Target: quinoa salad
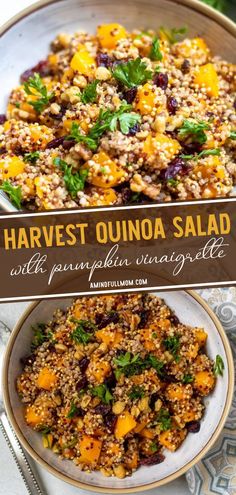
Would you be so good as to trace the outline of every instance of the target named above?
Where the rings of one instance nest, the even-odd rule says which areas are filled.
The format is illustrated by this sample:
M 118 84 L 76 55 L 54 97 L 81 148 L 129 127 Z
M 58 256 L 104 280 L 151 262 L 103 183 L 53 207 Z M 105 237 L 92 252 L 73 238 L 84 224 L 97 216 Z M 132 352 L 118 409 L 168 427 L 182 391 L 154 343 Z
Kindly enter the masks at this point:
M 105 476 L 126 477 L 143 465 L 147 466 L 162 463 L 165 459 L 165 450 L 176 451 L 188 435 L 199 432 L 204 411 L 204 398 L 214 390 L 217 375 L 223 375 L 224 364 L 219 354 L 214 362 L 207 356 L 205 348 L 208 333 L 203 329 L 184 325 L 162 299 L 150 294 L 133 294 L 79 298 L 65 311 L 57 310 L 49 324 L 40 323 L 35 327 L 31 354 L 22 359 L 23 370 L 17 381 L 17 390 L 25 408 L 25 420 L 30 427 L 41 433 L 44 446 L 63 458 L 70 459 L 84 471 L 98 470 Z
M 202 37 L 189 38 L 186 28 L 172 29 L 160 28 L 158 32 L 137 30 L 129 32 L 123 26 L 113 23 L 98 26 L 96 34 L 89 34 L 81 31 L 73 35 L 59 34 L 51 45 L 51 50 L 47 58 L 21 75 L 21 84 L 11 91 L 5 115 L 0 115 L 0 185 L 16 207 L 34 210 L 110 205 L 225 197 L 232 193 L 236 177 L 236 94 L 236 66 L 213 54 Z

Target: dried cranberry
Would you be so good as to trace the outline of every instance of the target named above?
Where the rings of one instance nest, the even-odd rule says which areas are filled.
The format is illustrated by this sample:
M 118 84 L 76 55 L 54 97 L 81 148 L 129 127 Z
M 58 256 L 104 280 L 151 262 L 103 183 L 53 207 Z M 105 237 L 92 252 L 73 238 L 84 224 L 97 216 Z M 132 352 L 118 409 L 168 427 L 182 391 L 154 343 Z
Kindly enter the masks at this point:
M 100 415 L 105 416 L 109 414 L 110 414 L 111 410 L 111 406 L 109 405 L 104 404 L 100 404 L 95 407 L 95 413 L 98 414 L 102 414 Z
M 105 53 L 101 53 L 100 51 L 97 56 L 97 64 L 98 66 L 102 66 L 108 68 L 112 65 L 112 61 L 111 57 L 107 54 Z
M 155 393 L 151 395 L 150 398 L 150 408 L 153 409 L 154 409 L 156 401 L 159 399 L 159 394 L 157 393 Z
M 61 110 L 58 114 L 54 114 L 50 112 L 49 115 L 52 119 L 57 120 L 61 120 L 64 115 L 65 115 L 67 108 L 66 106 L 62 105 L 61 106 Z
M 109 376 L 105 378 L 104 383 L 109 389 L 113 389 L 116 385 L 116 378 L 114 373 L 112 370 L 112 372 Z
M 140 131 L 140 124 L 136 123 L 134 126 L 129 129 L 129 133 L 128 134 L 129 136 L 133 136 L 137 134 L 136 133 Z
M 173 324 L 177 326 L 180 322 L 179 318 L 174 314 L 172 316 L 171 314 L 170 320 Z
M 126 204 L 130 202 L 132 197 L 132 192 L 129 187 L 123 187 L 120 193 L 121 200 L 123 204 Z
M 149 310 L 147 310 L 143 309 L 139 314 L 140 318 L 140 321 L 138 325 L 138 328 L 145 328 L 145 326 L 148 320 L 149 314 Z
M 50 71 L 47 60 L 42 60 L 44 61 L 41 61 L 35 66 L 29 69 L 24 72 L 23 73 L 20 78 L 21 82 L 22 83 L 26 82 L 29 78 L 34 76 L 34 73 L 39 73 L 40 76 L 43 77 L 50 75 Z
M 21 358 L 20 361 L 23 366 L 29 366 L 33 364 L 36 358 L 37 357 L 33 354 L 26 356 Z
M 3 148 L 0 148 L 0 155 L 6 153 L 7 151 L 5 147 L 1 147 Z
M 165 460 L 165 456 L 163 454 L 159 453 L 155 453 L 155 454 L 140 459 L 140 465 L 152 465 L 161 463 Z
M 62 136 L 63 137 L 56 138 L 51 141 L 47 144 L 47 148 L 50 149 L 60 147 L 58 146 L 63 145 L 64 141 L 64 137 Z
M 188 423 L 187 422 L 186 428 L 187 426 L 187 431 L 191 433 L 198 433 L 200 430 L 200 426 L 201 428 L 200 422 L 196 420 L 197 421 L 192 421 Z
M 159 72 L 154 76 L 153 81 L 156 86 L 162 88 L 160 89 L 166 90 L 168 85 L 168 74 L 166 73 Z
M 4 114 L 0 114 L 0 125 L 4 124 L 7 119 L 6 120 L 6 115 Z
M 199 153 L 202 149 L 201 144 L 197 142 L 192 142 L 188 143 L 184 143 L 184 154 L 191 154 L 197 152 L 195 153 Z
M 178 103 L 176 99 L 173 97 L 171 96 L 167 98 L 167 108 L 170 114 L 173 115 L 175 114 L 178 108 Z
M 163 180 L 168 180 L 174 178 L 179 174 L 180 175 L 184 175 L 188 173 L 188 167 L 186 163 L 183 159 L 179 158 L 175 158 L 175 159 L 171 161 L 167 169 L 162 170 L 160 174 L 160 178 Z
M 83 376 L 82 379 L 77 382 L 76 387 L 77 392 L 79 392 L 87 387 L 88 383 L 88 381 L 86 376 Z
M 117 419 L 117 416 L 115 414 L 111 413 L 104 415 L 104 423 L 107 427 L 110 432 L 112 432 L 114 431 Z
M 89 359 L 86 357 L 82 358 L 79 362 L 79 367 L 81 372 L 84 373 L 86 370 L 89 364 Z
M 190 71 L 190 61 L 187 59 L 185 59 L 182 64 L 181 67 L 182 72 L 185 74 L 189 73 Z
M 124 91 L 123 94 L 124 99 L 126 100 L 128 104 L 131 104 L 134 100 L 136 98 L 137 92 L 137 87 L 134 87 Z
M 103 328 L 111 323 L 118 323 L 119 319 L 119 314 L 115 311 L 111 311 L 105 315 L 101 313 L 96 313 L 95 318 L 95 322 L 99 329 L 101 329 Z
M 234 109 L 236 109 L 236 97 L 233 104 Z
M 74 146 L 76 142 L 76 141 L 72 139 L 70 140 L 68 139 L 67 141 L 65 138 L 62 144 L 62 147 L 66 150 L 70 150 L 70 148 Z

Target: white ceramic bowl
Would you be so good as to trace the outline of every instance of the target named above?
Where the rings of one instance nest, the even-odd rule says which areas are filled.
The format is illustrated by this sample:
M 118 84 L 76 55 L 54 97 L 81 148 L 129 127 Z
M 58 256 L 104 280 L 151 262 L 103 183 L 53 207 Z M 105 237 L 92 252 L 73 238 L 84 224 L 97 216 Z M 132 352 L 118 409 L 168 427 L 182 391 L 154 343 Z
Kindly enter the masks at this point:
M 233 380 L 234 372 L 232 356 L 228 341 L 221 324 L 207 304 L 194 292 L 178 291 L 174 292 L 163 292 L 156 294 L 164 298 L 167 304 L 172 308 L 183 323 L 197 326 L 204 327 L 208 334 L 207 353 L 214 360 L 217 354 L 221 355 L 225 364 L 224 377 L 219 377 L 214 392 L 206 399 L 206 411 L 201 424 L 200 434 L 189 434 L 180 448 L 174 453 L 165 451 L 166 459 L 161 465 L 140 468 L 130 477 L 124 479 L 106 478 L 96 471 L 90 474 L 83 472 L 70 461 L 60 460 L 58 456 L 50 451 L 43 448 L 40 435 L 27 426 L 24 419 L 23 407 L 18 397 L 15 386 L 16 380 L 22 369 L 20 358 L 30 353 L 30 346 L 32 338 L 31 326 L 40 321 L 48 321 L 56 308 L 64 309 L 71 303 L 71 299 L 43 301 L 31 304 L 16 326 L 10 339 L 6 354 L 4 369 L 4 382 L 3 386 L 6 409 L 13 426 L 21 442 L 26 449 L 39 463 L 53 474 L 75 486 L 108 493 L 115 492 L 135 492 L 156 487 L 173 480 L 182 474 L 203 457 L 216 440 L 223 426 L 229 412 L 233 394 Z
M 33 66 L 47 55 L 49 44 L 59 32 L 73 32 L 83 29 L 93 33 L 98 24 L 109 22 L 118 22 L 125 25 L 129 29 L 140 27 L 147 27 L 156 29 L 162 25 L 169 27 L 179 27 L 185 25 L 189 27 L 189 36 L 203 35 L 213 52 L 235 63 L 235 49 L 236 25 L 231 21 L 206 5 L 195 0 L 120 0 L 116 1 L 106 0 L 41 0 L 18 15 L 0 29 L 1 92 L 0 97 L 0 113 L 5 112 L 7 99 L 12 88 L 18 84 L 20 74 L 25 70 Z M 0 207 L 7 211 L 15 210 L 4 193 L 0 192 Z

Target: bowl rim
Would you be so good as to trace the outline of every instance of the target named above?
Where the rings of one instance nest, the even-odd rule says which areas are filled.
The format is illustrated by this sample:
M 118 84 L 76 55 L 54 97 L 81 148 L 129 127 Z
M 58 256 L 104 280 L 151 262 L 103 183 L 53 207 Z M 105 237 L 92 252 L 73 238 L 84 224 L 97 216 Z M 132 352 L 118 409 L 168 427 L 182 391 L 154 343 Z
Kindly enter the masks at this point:
M 225 15 L 213 8 L 208 5 L 203 3 L 198 0 L 168 0 L 174 4 L 186 6 L 195 11 L 201 13 L 214 21 L 231 34 L 236 38 L 236 23 Z M 9 31 L 12 27 L 23 19 L 40 10 L 47 6 L 61 2 L 62 0 L 39 0 L 22 10 L 3 24 L 0 28 L 0 40 L 3 35 Z M 3 191 L 0 191 L 0 207 L 3 211 L 10 212 L 20 212 L 11 202 L 7 196 Z
M 199 294 L 192 290 L 182 290 L 192 297 L 207 313 L 212 320 L 215 326 L 225 350 L 228 372 L 228 387 L 226 399 L 223 412 L 219 422 L 211 437 L 207 443 L 195 457 L 184 466 L 174 473 L 160 480 L 144 485 L 139 485 L 135 487 L 125 488 L 110 488 L 93 486 L 88 483 L 72 479 L 69 476 L 65 475 L 49 464 L 35 452 L 24 436 L 15 418 L 10 399 L 8 384 L 9 365 L 12 350 L 16 339 L 21 330 L 22 326 L 28 317 L 38 305 L 41 301 L 34 301 L 25 310 L 13 329 L 6 348 L 3 364 L 2 380 L 3 382 L 3 398 L 6 411 L 9 419 L 20 442 L 31 457 L 36 461 L 51 474 L 63 481 L 76 487 L 95 492 L 104 493 L 133 493 L 156 488 L 173 481 L 191 468 L 204 457 L 216 441 L 222 430 L 229 413 L 233 398 L 234 392 L 234 365 L 231 347 L 224 329 L 220 321 L 208 304 Z

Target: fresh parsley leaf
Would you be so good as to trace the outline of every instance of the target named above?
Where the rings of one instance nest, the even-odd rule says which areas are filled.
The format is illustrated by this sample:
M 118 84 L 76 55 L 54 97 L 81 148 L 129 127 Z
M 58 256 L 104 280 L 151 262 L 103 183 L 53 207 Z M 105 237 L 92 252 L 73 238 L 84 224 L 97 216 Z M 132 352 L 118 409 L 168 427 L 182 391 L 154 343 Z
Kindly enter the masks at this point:
M 152 442 L 150 445 L 150 450 L 154 453 L 158 451 L 158 444 L 156 442 Z
M 186 374 L 183 376 L 182 383 L 187 384 L 192 383 L 194 381 L 194 377 L 190 374 Z
M 180 358 L 179 357 L 178 352 L 180 348 L 180 338 L 178 335 L 174 335 L 174 336 L 167 337 L 167 338 L 163 340 L 163 342 L 165 349 L 169 351 L 173 356 L 176 362 L 178 362 Z
M 126 87 L 131 88 L 143 84 L 152 77 L 152 72 L 147 69 L 147 65 L 139 57 L 134 60 L 129 61 L 126 63 L 122 63 L 116 66 L 113 72 L 113 76 Z
M 212 149 L 204 150 L 197 154 L 196 155 L 192 154 L 188 155 L 183 155 L 185 154 L 180 155 L 181 158 L 188 160 L 192 160 L 192 159 L 196 161 L 197 160 L 203 157 L 210 156 L 219 156 L 221 153 L 221 149 L 217 148 L 218 149 Z
M 34 73 L 34 76 L 29 78 L 24 84 L 24 89 L 28 96 L 29 95 L 37 96 L 38 98 L 37 100 L 33 100 L 28 102 L 35 110 L 36 112 L 41 113 L 48 104 L 53 97 L 54 97 L 54 93 L 48 93 L 46 86 L 44 85 L 39 73 Z
M 129 398 L 133 400 L 136 399 L 143 398 L 145 394 L 143 387 L 142 387 L 138 385 L 134 385 L 131 390 L 129 394 L 128 393 Z
M 38 159 L 40 155 L 39 151 L 34 151 L 36 152 L 30 152 L 25 154 L 23 158 L 24 162 L 30 163 L 34 164 Z
M 159 376 L 159 377 L 163 377 L 165 373 L 165 366 L 164 362 L 158 359 L 154 355 L 150 354 L 146 359 L 146 363 L 148 367 L 149 365 L 154 368 Z
M 6 181 L 3 181 L 0 187 L 0 189 L 4 191 L 9 197 L 9 198 L 12 203 L 17 209 L 21 209 L 22 195 L 22 191 L 20 186 L 17 187 L 12 185 L 8 180 L 4 180 Z
M 95 151 L 97 147 L 97 142 L 90 136 L 90 132 L 88 135 L 81 134 L 79 127 L 79 125 L 75 122 L 73 122 L 71 128 L 70 134 L 64 139 L 69 140 L 74 140 L 78 143 L 83 143 L 88 146 L 91 150 Z
M 236 140 L 236 131 L 232 131 L 230 134 L 230 139 L 235 140 Z
M 96 80 L 86 86 L 81 95 L 81 99 L 82 103 L 86 104 L 89 103 L 93 103 L 96 101 L 97 95 L 97 86 L 99 82 L 99 80 Z
M 69 412 L 68 411 L 67 418 L 71 419 L 75 417 L 78 413 L 79 409 L 78 411 L 78 408 L 74 402 L 72 401 Z
M 70 337 L 73 340 L 78 344 L 81 344 L 86 345 L 93 337 L 94 331 L 97 327 L 91 321 L 87 320 L 79 320 L 75 318 L 71 318 L 71 321 L 77 324 L 76 328 L 71 332 Z
M 117 379 L 119 379 L 121 375 L 122 374 L 123 374 L 128 377 L 137 374 L 141 372 L 144 366 L 144 363 L 142 359 L 139 355 L 140 354 L 133 355 L 129 352 L 125 352 L 127 353 L 121 355 L 117 358 L 114 358 L 113 362 L 117 367 L 115 371 L 115 375 Z
M 121 132 L 126 135 L 127 134 L 128 134 L 130 129 L 136 124 L 141 122 L 141 117 L 139 114 L 133 113 L 124 113 L 118 117 Z
M 151 48 L 149 55 L 149 58 L 153 61 L 161 61 L 163 58 L 163 56 L 161 52 L 160 45 L 160 40 L 156 36 L 153 40 Z
M 185 26 L 178 28 L 174 28 L 170 29 L 162 26 L 160 29 L 160 33 L 163 33 L 164 37 L 168 40 L 170 44 L 174 44 L 181 40 L 182 36 L 186 34 L 188 30 L 189 29 Z
M 155 423 L 159 425 L 161 431 L 166 431 L 170 429 L 171 428 L 172 422 L 170 414 L 168 410 L 164 408 L 161 408 L 155 420 Z
M 206 122 L 202 121 L 198 121 L 190 120 L 185 119 L 181 128 L 180 129 L 178 134 L 180 139 L 184 139 L 188 137 L 191 137 L 192 139 L 200 144 L 204 144 L 207 140 L 207 136 L 205 132 L 205 131 L 210 129 L 210 125 Z
M 113 397 L 108 388 L 106 384 L 103 384 L 96 386 L 91 389 L 91 394 L 94 396 L 98 396 L 96 397 L 100 398 L 103 403 L 108 404 L 113 400 Z
M 205 3 L 210 6 L 221 12 L 224 12 L 227 4 L 228 3 L 224 0 L 200 0 L 204 3 Z
M 171 186 L 172 187 L 176 187 L 180 182 L 181 181 L 171 178 L 167 180 L 167 184 Z
M 34 333 L 34 335 L 31 346 L 32 350 L 40 346 L 41 345 L 50 338 L 50 334 L 45 334 L 46 324 L 42 323 L 38 323 L 37 325 L 31 327 Z
M 84 169 L 85 170 L 80 170 L 74 173 L 72 173 L 72 166 L 69 166 L 66 162 L 59 158 L 55 158 L 53 163 L 58 166 L 60 167 L 60 168 L 63 172 L 63 178 L 67 189 L 73 199 L 76 198 L 78 191 L 82 191 L 83 190 L 85 186 L 85 182 L 88 175 L 88 171 Z
M 19 110 L 20 106 L 20 102 L 16 101 L 15 104 L 16 108 L 18 108 Z
M 223 374 L 225 367 L 224 362 L 221 356 L 217 354 L 214 366 L 214 372 L 215 376 L 219 376 L 217 375 L 223 376 Z

